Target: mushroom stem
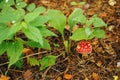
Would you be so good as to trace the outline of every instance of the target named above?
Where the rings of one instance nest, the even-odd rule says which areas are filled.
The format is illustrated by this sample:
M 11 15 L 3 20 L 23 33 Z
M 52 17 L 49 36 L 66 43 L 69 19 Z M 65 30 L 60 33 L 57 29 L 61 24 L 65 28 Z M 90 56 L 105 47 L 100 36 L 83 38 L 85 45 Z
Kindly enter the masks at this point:
M 82 56 L 83 59 L 87 59 L 88 58 L 88 54 L 87 53 L 83 53 Z

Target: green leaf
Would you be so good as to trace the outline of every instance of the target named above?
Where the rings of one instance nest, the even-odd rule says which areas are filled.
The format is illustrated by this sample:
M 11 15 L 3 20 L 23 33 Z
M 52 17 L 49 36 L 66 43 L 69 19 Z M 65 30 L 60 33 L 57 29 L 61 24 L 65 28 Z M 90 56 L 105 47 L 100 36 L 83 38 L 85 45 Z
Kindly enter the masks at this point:
M 33 26 L 42 26 L 50 19 L 48 17 L 44 16 L 39 16 L 32 21 L 29 23 Z
M 8 2 L 6 2 L 7 0 L 4 1 L 10 6 L 15 4 L 14 0 L 8 0 Z
M 92 33 L 93 32 L 92 28 L 88 27 L 85 27 L 85 31 L 88 38 Z
M 1 55 L 5 52 L 7 47 L 6 42 L 2 42 L 0 45 L 0 55 Z
M 32 3 L 31 4 L 27 6 L 27 10 L 30 12 L 34 10 L 36 6 L 34 5 L 36 4 Z
M 1 9 L 6 6 L 11 6 L 15 4 L 14 1 L 15 0 L 7 0 L 9 1 L 5 0 L 0 0 L 0 9 Z
M 16 12 L 13 8 L 9 7 L 4 7 L 4 8 L 0 14 L 0 23 L 6 23 L 7 24 L 9 22 L 15 21 L 16 22 L 18 18 L 18 15 L 17 17 Z M 9 14 L 8 15 L 8 13 L 9 13 Z
M 31 66 L 37 66 L 35 65 L 39 66 L 39 61 L 37 59 L 33 58 L 29 58 L 29 62 Z
M 77 8 L 77 9 L 74 10 L 68 18 L 68 24 L 70 25 L 70 29 L 72 29 L 75 24 L 79 23 L 84 24 L 86 22 L 86 18 L 83 14 L 83 11 L 82 10 Z
M 91 17 L 90 19 L 86 21 L 86 27 L 88 27 L 92 26 L 93 22 L 94 22 L 94 18 Z
M 64 32 L 64 28 L 66 24 L 66 17 L 65 16 L 61 11 L 57 10 L 48 10 L 46 15 L 50 18 L 49 22 L 51 26 L 58 30 L 62 35 L 64 35 L 63 32 Z M 54 14 L 53 15 L 53 13 L 54 13 Z
M 26 14 L 24 18 L 27 23 L 28 21 L 28 23 L 32 21 L 39 16 L 39 13 L 33 12 Z
M 39 7 L 35 9 L 34 10 L 34 11 L 26 14 L 24 18 L 27 23 L 28 21 L 28 23 L 32 21 L 38 17 L 40 17 L 38 16 L 46 10 L 44 7 Z
M 28 5 L 24 2 L 18 2 L 15 6 L 17 7 L 15 8 L 19 8 L 18 9 L 26 7 Z
M 38 27 L 43 37 L 54 36 L 58 37 L 57 36 L 57 35 L 51 31 L 44 27 Z
M 19 60 L 15 63 L 15 65 L 16 67 L 20 69 L 22 68 L 23 64 L 23 59 Z M 22 56 L 24 55 L 20 56 L 20 58 L 24 57 Z
M 27 41 L 27 45 L 32 46 L 30 47 L 34 47 L 41 48 L 51 50 L 51 48 L 49 42 L 47 40 L 43 39 L 44 41 L 43 40 L 43 45 L 41 45 L 37 42 L 31 41 Z
M 85 2 L 79 2 L 80 5 L 85 5 L 87 3 Z
M 96 27 L 100 27 L 107 26 L 103 20 L 100 18 L 96 16 L 98 15 L 94 15 L 92 16 L 93 20 L 93 26 Z
M 16 67 L 20 69 L 21 69 L 23 64 L 22 63 L 21 61 L 17 61 L 15 64 Z
M 7 54 L 9 58 L 9 62 L 10 60 L 8 67 L 9 67 L 16 63 L 19 59 L 22 53 L 23 47 L 23 43 L 20 41 L 14 41 L 16 42 L 12 42 L 10 46 L 10 43 L 7 50 Z
M 16 3 L 24 1 L 22 0 L 16 0 Z
M 20 26 L 20 23 L 17 23 L 13 24 L 9 30 L 8 36 L 9 35 L 10 35 L 14 34 L 20 30 L 21 30 L 22 26 Z
M 41 33 L 39 29 L 35 27 L 30 26 L 27 28 L 23 28 L 23 31 L 26 36 L 30 39 L 34 41 L 39 43 L 39 44 L 43 45 L 43 39 Z
M 40 58 L 40 63 L 41 65 L 40 70 L 44 70 L 46 68 L 50 66 L 53 66 L 55 64 L 56 60 L 57 57 L 52 55 L 48 55 L 46 56 L 41 59 Z
M 95 18 L 94 22 L 93 23 L 94 27 L 101 27 L 106 26 L 105 22 L 103 20 L 99 18 Z
M 96 28 L 93 33 L 95 36 L 95 37 L 100 38 L 105 38 L 106 35 L 104 30 L 100 29 L 101 28 Z
M 88 39 L 85 31 L 85 28 L 80 28 L 76 30 L 75 31 L 71 37 L 69 38 L 76 41 L 77 41 L 85 39 Z
M 0 27 L 0 43 L 4 40 L 8 38 L 9 36 L 8 37 L 9 29 L 5 27 L 1 28 L 3 27 Z
M 33 12 L 40 14 L 44 12 L 45 12 L 46 9 L 43 7 L 39 7 L 35 8 Z
M 0 9 L 4 8 L 5 4 L 5 0 L 0 0 Z
M 25 10 L 23 9 L 19 9 L 15 11 L 15 13 L 17 16 L 17 21 L 15 22 L 21 22 L 23 19 L 25 14 Z
M 74 5 L 73 6 L 78 4 L 74 1 L 72 1 L 71 3 L 70 1 L 70 5 Z

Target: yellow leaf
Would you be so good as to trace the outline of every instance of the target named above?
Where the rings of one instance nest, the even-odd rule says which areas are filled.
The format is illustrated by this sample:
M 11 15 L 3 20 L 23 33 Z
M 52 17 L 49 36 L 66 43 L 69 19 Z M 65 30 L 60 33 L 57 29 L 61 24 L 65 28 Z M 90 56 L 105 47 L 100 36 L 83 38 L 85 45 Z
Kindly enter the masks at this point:
M 114 80 L 118 80 L 118 76 L 113 76 Z

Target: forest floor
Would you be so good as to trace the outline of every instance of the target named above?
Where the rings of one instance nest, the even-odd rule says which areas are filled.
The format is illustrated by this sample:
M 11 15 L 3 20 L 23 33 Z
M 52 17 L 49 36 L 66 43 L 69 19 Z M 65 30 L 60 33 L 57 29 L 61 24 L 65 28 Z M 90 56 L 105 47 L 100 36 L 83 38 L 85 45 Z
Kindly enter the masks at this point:
M 19 68 L 13 67 L 9 69 L 8 75 L 10 78 L 10 80 L 120 80 L 120 0 L 115 0 L 116 2 L 116 4 L 112 6 L 109 2 L 109 0 L 28 0 L 23 0 L 26 1 L 28 3 L 32 3 L 33 1 L 36 5 L 45 7 L 48 9 L 56 9 L 60 10 L 68 17 L 71 12 L 76 8 L 81 8 L 84 10 L 84 14 L 88 17 L 90 17 L 94 14 L 98 14 L 98 16 L 104 20 L 107 23 L 107 27 L 105 29 L 105 30 L 107 37 L 103 39 L 97 39 L 95 38 L 91 40 L 90 41 L 93 47 L 93 50 L 91 54 L 90 53 L 87 59 L 82 58 L 82 55 L 77 53 L 76 52 L 76 43 L 78 42 L 72 42 L 70 55 L 66 57 L 61 56 L 57 58 L 56 64 L 53 66 L 49 67 L 46 69 L 42 71 L 39 71 L 39 67 L 38 66 L 34 67 L 32 67 L 28 64 L 27 63 L 25 58 L 23 66 L 20 70 Z M 52 49 L 50 51 L 39 49 L 40 50 L 32 49 L 33 54 L 36 52 L 43 52 L 43 54 L 38 56 L 43 56 L 46 54 L 58 55 L 65 52 L 63 44 L 63 42 L 59 33 L 59 32 L 53 29 L 53 31 L 60 37 L 52 37 L 48 38 Z M 6 56 L 2 56 L 1 58 L 0 56 L 0 73 L 4 73 L 7 69 L 7 64 L 3 65 L 3 64 L 7 62 L 7 60 Z M 78 3 L 79 3 L 82 1 L 86 2 L 85 5 L 78 5 L 80 4 L 72 5 L 72 3 L 70 3 L 74 1 Z M 66 37 L 70 36 L 69 35 L 69 31 L 67 30 L 65 30 Z M 56 47 L 54 47 L 56 46 L 52 43 L 56 43 L 60 45 Z M 118 76 L 118 79 L 114 79 L 117 78 Z M 66 79 L 69 78 L 71 79 Z

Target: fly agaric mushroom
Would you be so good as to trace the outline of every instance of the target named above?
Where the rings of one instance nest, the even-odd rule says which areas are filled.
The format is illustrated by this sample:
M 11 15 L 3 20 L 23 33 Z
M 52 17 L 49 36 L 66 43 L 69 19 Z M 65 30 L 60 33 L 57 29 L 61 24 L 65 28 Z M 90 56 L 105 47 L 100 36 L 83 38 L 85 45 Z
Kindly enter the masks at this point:
M 76 51 L 77 49 L 77 52 L 81 54 L 86 58 L 88 57 L 88 53 L 89 55 L 92 51 L 92 45 L 87 41 L 82 41 L 78 43 L 77 47 Z

